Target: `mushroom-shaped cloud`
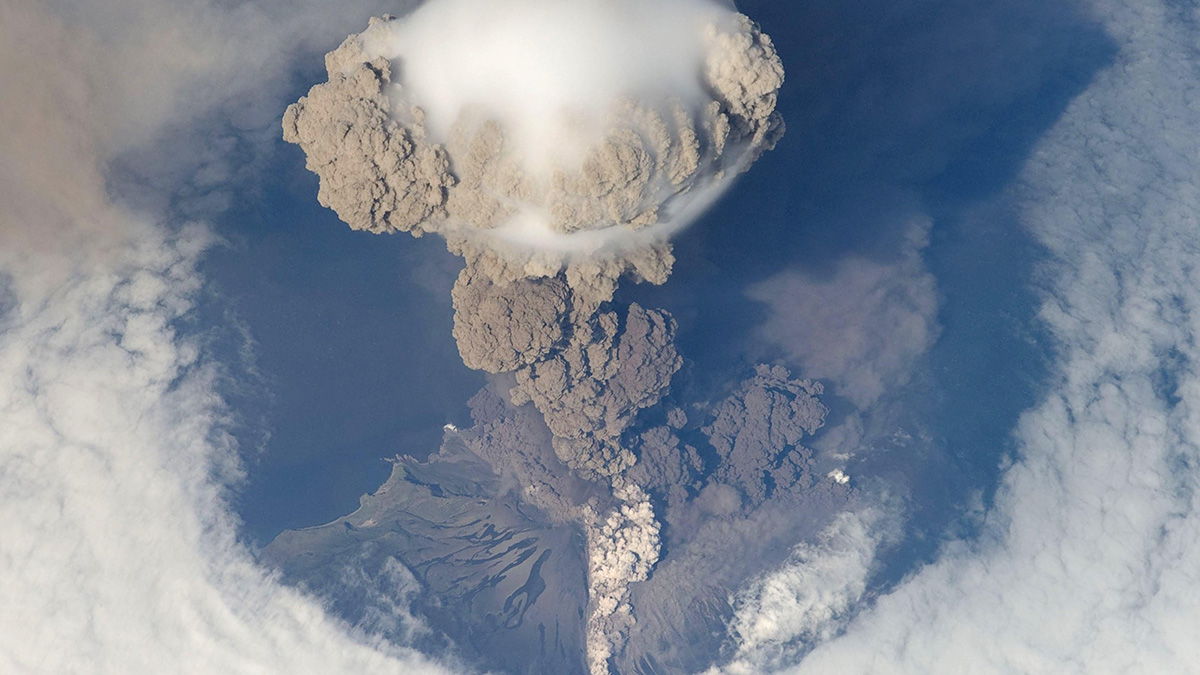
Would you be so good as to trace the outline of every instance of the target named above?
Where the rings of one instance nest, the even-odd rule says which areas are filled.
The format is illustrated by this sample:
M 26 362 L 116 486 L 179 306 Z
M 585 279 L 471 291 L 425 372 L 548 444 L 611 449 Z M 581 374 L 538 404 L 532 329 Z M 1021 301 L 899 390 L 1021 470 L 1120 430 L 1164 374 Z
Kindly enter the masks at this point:
M 308 168 L 320 177 L 319 201 L 355 229 L 375 232 L 437 233 L 467 262 L 453 290 L 456 341 L 467 366 L 493 373 L 513 373 L 512 402 L 533 404 L 543 416 L 559 460 L 580 478 L 611 480 L 613 508 L 586 519 L 590 555 L 588 652 L 592 673 L 602 675 L 630 633 L 629 582 L 647 579 L 658 558 L 658 526 L 651 503 L 636 481 L 636 416 L 661 401 L 682 361 L 673 344 L 676 324 L 667 312 L 611 302 L 621 276 L 662 284 L 673 266 L 670 237 L 692 221 L 783 134 L 783 122 L 775 106 L 784 71 L 769 37 L 747 18 L 717 0 L 430 0 L 405 17 L 377 19 L 325 57 L 329 79 L 289 108 L 283 120 L 284 138 L 305 150 Z
M 405 17 L 377 19 L 325 57 L 329 78 L 286 111 L 283 137 L 305 149 L 308 168 L 320 176 L 319 199 L 353 228 L 374 232 L 440 233 L 467 264 L 454 288 L 455 336 L 466 365 L 493 373 L 516 373 L 515 399 L 532 402 L 545 414 L 561 456 L 572 467 L 594 475 L 617 475 L 634 461 L 620 438 L 638 412 L 660 400 L 680 362 L 672 344 L 675 323 L 664 311 L 607 307 L 621 275 L 662 284 L 673 265 L 669 236 L 695 217 L 783 133 L 776 102 L 784 71 L 771 42 L 747 17 L 713 0 L 431 0 Z
M 628 270 L 670 268 L 668 237 L 693 219 L 783 133 L 782 119 L 774 108 L 784 72 L 770 40 L 746 17 L 709 0 L 432 0 L 404 18 L 377 20 L 326 57 L 329 81 L 289 108 L 284 121 L 285 138 L 305 148 L 309 168 L 321 177 L 320 199 L 355 229 L 442 233 L 455 251 L 486 249 L 525 274 L 551 275 L 581 257 L 629 262 L 593 267 L 594 273 L 614 277 Z

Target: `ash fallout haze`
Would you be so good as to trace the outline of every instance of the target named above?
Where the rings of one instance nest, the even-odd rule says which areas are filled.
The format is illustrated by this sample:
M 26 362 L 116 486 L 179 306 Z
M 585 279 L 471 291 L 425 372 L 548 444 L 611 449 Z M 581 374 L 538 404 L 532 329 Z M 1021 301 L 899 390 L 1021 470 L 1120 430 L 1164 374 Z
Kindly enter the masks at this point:
M 0 579 L 0 672 L 22 674 L 493 673 L 519 675 L 726 675 L 792 673 L 1190 673 L 1200 671 L 1199 515 L 1200 149 L 1200 7 L 1188 2 L 1081 0 L 706 1 L 701 0 L 0 0 Z

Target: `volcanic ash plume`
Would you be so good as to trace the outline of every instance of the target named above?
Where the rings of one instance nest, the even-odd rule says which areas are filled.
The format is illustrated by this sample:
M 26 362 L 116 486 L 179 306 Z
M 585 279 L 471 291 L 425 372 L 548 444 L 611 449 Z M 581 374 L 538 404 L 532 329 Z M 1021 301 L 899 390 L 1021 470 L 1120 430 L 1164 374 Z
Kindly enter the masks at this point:
M 486 262 L 495 279 L 551 275 L 578 260 L 576 280 L 586 287 L 591 276 L 613 280 L 625 271 L 659 283 L 671 268 L 666 237 L 688 223 L 780 136 L 784 125 L 774 107 L 784 71 L 769 38 L 745 17 L 703 0 L 433 0 L 403 19 L 378 19 L 326 57 L 329 82 L 317 86 L 286 112 L 283 135 L 306 151 L 309 169 L 321 176 L 320 200 L 353 228 L 375 232 L 440 232 L 456 252 Z
M 466 365 L 494 373 L 516 373 L 515 400 L 533 402 L 545 415 L 561 459 L 585 474 L 616 475 L 634 461 L 618 440 L 639 411 L 658 402 L 681 363 L 672 346 L 675 324 L 667 313 L 641 307 L 605 309 L 622 274 L 661 284 L 673 264 L 668 236 L 688 223 L 780 136 L 784 125 L 774 107 L 784 72 L 770 40 L 746 17 L 707 0 L 433 0 L 402 19 L 378 19 L 326 57 L 329 79 L 288 109 L 283 122 L 285 139 L 305 149 L 308 168 L 320 176 L 319 200 L 355 229 L 377 232 L 439 233 L 468 262 L 454 289 L 455 335 Z
M 664 311 L 611 302 L 620 277 L 662 284 L 674 263 L 669 238 L 696 217 L 783 134 L 783 123 L 775 107 L 784 72 L 770 39 L 746 17 L 713 0 L 432 0 L 402 19 L 380 18 L 325 57 L 329 78 L 286 111 L 283 138 L 304 148 L 308 168 L 320 177 L 319 201 L 356 230 L 439 234 L 467 262 L 453 289 L 455 340 L 468 367 L 513 376 L 512 403 L 532 403 L 543 415 L 559 459 L 583 478 L 611 480 L 615 509 L 588 524 L 591 569 L 593 670 L 599 674 L 628 631 L 627 585 L 648 576 L 657 558 L 657 524 L 644 492 L 621 476 L 635 461 L 636 415 L 661 401 L 682 361 L 674 348 L 675 321 Z

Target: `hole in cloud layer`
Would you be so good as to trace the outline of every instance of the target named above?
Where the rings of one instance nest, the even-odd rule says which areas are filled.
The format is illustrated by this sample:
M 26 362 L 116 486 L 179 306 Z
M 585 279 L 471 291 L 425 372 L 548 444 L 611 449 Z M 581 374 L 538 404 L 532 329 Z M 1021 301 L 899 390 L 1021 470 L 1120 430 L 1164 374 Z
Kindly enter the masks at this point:
M 440 234 L 467 263 L 453 289 L 456 341 L 466 366 L 510 377 L 505 405 L 534 404 L 550 437 L 542 447 L 521 445 L 499 466 L 508 471 L 544 451 L 536 464 L 558 479 L 522 483 L 546 488 L 524 496 L 584 530 L 588 600 L 582 636 L 588 669 L 598 675 L 639 654 L 630 584 L 647 580 L 661 557 L 661 524 L 649 493 L 626 473 L 638 462 L 638 416 L 662 404 L 683 361 L 673 345 L 676 323 L 666 311 L 612 302 L 619 278 L 663 283 L 674 264 L 669 236 L 690 222 L 783 134 L 783 121 L 775 108 L 784 70 L 771 41 L 747 16 L 707 0 L 669 0 L 642 4 L 627 0 L 434 0 L 402 19 L 380 18 L 326 56 L 329 79 L 288 109 L 283 121 L 284 138 L 305 150 L 308 168 L 321 177 L 318 198 L 355 230 Z M 788 392 L 762 395 L 813 422 L 793 428 L 813 431 L 823 415 L 806 383 L 790 383 L 787 371 L 760 373 Z M 566 477 L 588 481 L 606 497 L 598 501 L 550 500 Z M 806 467 L 790 464 L 768 478 L 768 491 L 804 482 Z M 654 437 L 674 468 L 678 441 L 666 427 Z M 767 460 L 775 448 L 749 454 L 748 461 Z M 764 490 L 747 474 L 748 489 Z

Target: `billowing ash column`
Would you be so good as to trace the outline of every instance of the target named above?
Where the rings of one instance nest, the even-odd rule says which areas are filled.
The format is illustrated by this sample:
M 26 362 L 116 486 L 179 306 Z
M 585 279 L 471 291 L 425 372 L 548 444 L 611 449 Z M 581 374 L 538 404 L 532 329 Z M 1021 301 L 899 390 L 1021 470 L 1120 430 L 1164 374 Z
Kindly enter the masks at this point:
M 673 263 L 669 238 L 694 219 L 783 134 L 783 123 L 775 107 L 784 72 L 770 39 L 745 16 L 709 0 L 432 0 L 402 19 L 377 19 L 326 57 L 329 78 L 286 111 L 283 138 L 304 148 L 308 168 L 320 177 L 319 200 L 353 228 L 373 232 L 437 233 L 467 262 L 454 288 L 455 336 L 465 363 L 476 370 L 515 374 L 514 403 L 531 402 L 544 416 L 560 459 L 586 478 L 617 477 L 637 461 L 623 437 L 640 412 L 660 401 L 682 361 L 674 347 L 675 322 L 666 311 L 611 303 L 619 278 L 664 283 Z M 597 551 L 608 550 L 618 524 L 635 520 L 597 517 L 592 537 Z M 622 488 L 616 502 L 626 509 L 642 509 L 634 488 Z M 606 586 L 605 597 L 621 596 Z

